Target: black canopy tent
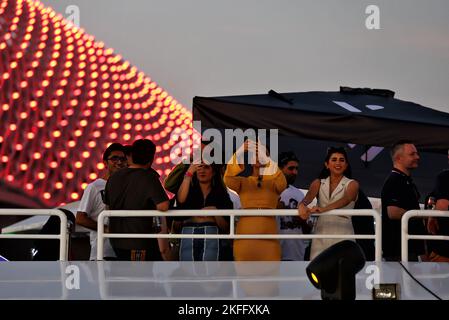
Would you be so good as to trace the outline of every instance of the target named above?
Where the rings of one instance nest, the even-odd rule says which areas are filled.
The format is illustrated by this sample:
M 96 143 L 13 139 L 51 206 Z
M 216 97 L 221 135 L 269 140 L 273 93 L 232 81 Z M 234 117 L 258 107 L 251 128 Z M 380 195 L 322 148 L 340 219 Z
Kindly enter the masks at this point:
M 390 147 L 396 140 L 407 139 L 414 141 L 419 150 L 424 152 L 421 157 L 420 167 L 414 173 L 414 178 L 422 194 L 430 192 L 436 175 L 441 170 L 447 167 L 447 154 L 449 147 L 449 114 L 431 109 L 418 104 L 393 98 L 394 93 L 387 90 L 341 88 L 340 92 L 307 92 L 278 94 L 272 91 L 268 94 L 219 97 L 194 97 L 193 102 L 193 119 L 201 122 L 202 129 L 213 128 L 221 129 L 252 128 L 278 129 L 280 137 L 279 142 L 279 151 L 294 150 L 300 158 L 300 176 L 297 182 L 300 187 L 306 188 L 320 170 L 327 146 L 335 144 L 347 144 L 351 164 L 353 168 L 354 177 L 360 181 L 365 192 L 371 196 L 379 196 L 383 181 L 388 174 L 391 167 L 391 161 L 387 151 L 374 147 Z

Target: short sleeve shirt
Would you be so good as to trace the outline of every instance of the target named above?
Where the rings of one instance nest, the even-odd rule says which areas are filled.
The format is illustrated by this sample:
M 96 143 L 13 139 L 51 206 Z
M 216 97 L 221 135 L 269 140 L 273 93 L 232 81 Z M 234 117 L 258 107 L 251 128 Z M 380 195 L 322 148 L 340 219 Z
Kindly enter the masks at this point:
M 102 179 L 98 179 L 93 182 L 87 185 L 87 186 L 80 201 L 78 211 L 86 213 L 92 220 L 97 221 L 99 215 L 105 208 L 104 199 L 104 191 L 106 183 L 106 180 Z M 97 256 L 97 232 L 91 229 L 90 234 L 90 243 L 91 247 L 90 256 L 90 260 L 95 260 Z M 115 254 L 110 244 L 109 238 L 104 241 L 104 257 L 115 257 Z
M 401 253 L 401 219 L 395 220 L 389 218 L 387 208 L 389 206 L 394 206 L 407 210 L 420 210 L 419 201 L 420 196 L 418 190 L 411 177 L 394 167 L 390 174 L 386 180 L 382 189 L 381 195 L 382 207 L 382 243 L 383 253 L 385 257 L 400 257 Z M 411 219 L 409 223 L 409 234 L 425 234 L 424 226 L 421 219 Z M 424 253 L 423 241 L 410 241 L 410 251 L 416 254 L 420 254 Z
M 130 168 L 124 168 L 114 173 L 108 180 L 105 191 L 105 202 L 109 207 L 110 210 L 155 210 L 157 204 L 168 200 L 168 197 L 160 181 L 157 172 L 152 169 Z M 115 217 L 110 219 L 110 231 L 113 233 L 152 233 L 152 217 L 136 218 L 132 217 L 128 218 Z M 113 247 L 121 249 L 155 249 L 155 239 L 110 239 Z
M 308 241 L 297 239 L 282 239 L 280 240 L 282 255 L 282 260 L 300 261 L 304 259 L 305 252 Z M 301 234 L 303 233 L 301 225 L 296 216 L 277 216 L 276 218 L 280 234 Z M 304 193 L 299 189 L 290 184 L 288 188 L 283 191 L 280 196 L 280 200 L 286 208 L 292 209 L 296 209 L 304 197 Z

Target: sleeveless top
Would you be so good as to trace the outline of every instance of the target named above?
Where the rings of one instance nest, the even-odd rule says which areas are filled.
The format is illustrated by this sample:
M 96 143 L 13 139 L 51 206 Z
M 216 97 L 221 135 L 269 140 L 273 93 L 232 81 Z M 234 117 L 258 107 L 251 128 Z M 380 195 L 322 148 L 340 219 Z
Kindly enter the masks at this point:
M 314 234 L 354 234 L 351 218 L 346 216 L 319 216 L 314 229 Z M 325 207 L 334 202 L 342 199 L 349 184 L 353 180 L 346 177 L 343 177 L 331 195 L 329 194 L 330 186 L 330 176 L 328 178 L 320 180 L 321 184 L 320 186 L 317 205 L 320 207 Z M 346 239 L 313 239 L 311 249 L 310 260 L 314 259 L 314 258 L 327 248 Z M 355 201 L 352 201 L 347 205 L 338 209 L 353 209 L 355 205 Z

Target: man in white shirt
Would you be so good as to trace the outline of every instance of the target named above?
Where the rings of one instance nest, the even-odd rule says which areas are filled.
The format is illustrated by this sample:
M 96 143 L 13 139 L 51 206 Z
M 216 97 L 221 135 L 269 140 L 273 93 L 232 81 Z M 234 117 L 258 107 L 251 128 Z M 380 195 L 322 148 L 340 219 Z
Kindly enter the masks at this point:
M 103 155 L 103 160 L 105 165 L 106 171 L 103 177 L 98 179 L 87 185 L 80 202 L 76 218 L 76 223 L 91 230 L 90 235 L 90 243 L 91 247 L 90 256 L 90 260 L 96 260 L 97 252 L 97 219 L 100 213 L 105 210 L 104 197 L 104 192 L 107 180 L 116 171 L 127 166 L 127 159 L 122 145 L 118 143 L 112 143 L 105 151 Z M 105 260 L 116 257 L 115 253 L 108 238 L 104 243 L 104 254 Z M 108 227 L 105 225 L 105 232 L 108 232 Z
M 279 208 L 297 209 L 298 204 L 304 199 L 304 193 L 293 185 L 297 177 L 298 173 L 299 160 L 293 152 L 284 152 L 279 155 L 279 167 L 284 174 L 286 178 L 288 186 L 281 194 Z M 304 260 L 304 256 L 308 241 L 307 240 L 293 239 L 281 239 L 282 261 L 300 261 Z M 297 234 L 310 233 L 310 226 L 304 221 L 297 216 L 278 216 L 277 220 L 280 234 Z

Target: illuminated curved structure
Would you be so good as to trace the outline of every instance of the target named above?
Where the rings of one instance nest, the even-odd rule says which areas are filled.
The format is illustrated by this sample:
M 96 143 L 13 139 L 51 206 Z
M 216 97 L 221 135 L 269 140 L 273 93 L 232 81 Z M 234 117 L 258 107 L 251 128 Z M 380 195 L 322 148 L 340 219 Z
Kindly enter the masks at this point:
M 148 77 L 104 45 L 38 1 L 26 0 L 0 0 L 0 201 L 38 207 L 50 207 L 78 200 L 87 184 L 97 178 L 104 166 L 101 153 L 112 142 L 131 144 L 135 139 L 148 138 L 155 142 L 157 150 L 154 168 L 164 177 L 173 165 L 170 160 L 170 150 L 177 142 L 169 136 L 175 128 L 180 128 L 191 134 L 191 113 Z

